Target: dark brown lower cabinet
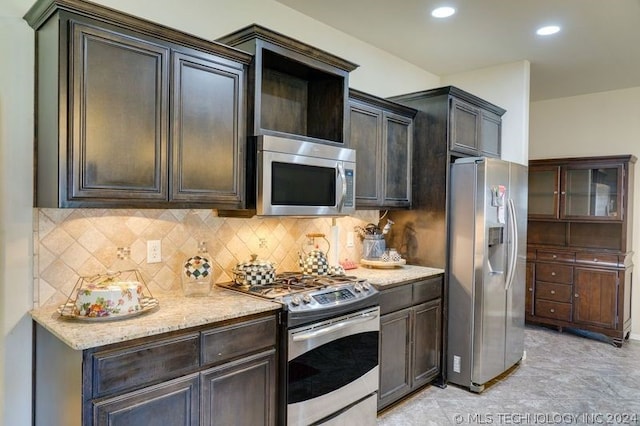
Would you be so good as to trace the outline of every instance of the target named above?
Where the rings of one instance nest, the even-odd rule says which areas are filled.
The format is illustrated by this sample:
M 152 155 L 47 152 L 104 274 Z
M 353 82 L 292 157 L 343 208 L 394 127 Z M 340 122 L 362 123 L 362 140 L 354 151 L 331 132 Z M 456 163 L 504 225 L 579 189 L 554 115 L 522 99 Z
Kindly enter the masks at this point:
M 381 290 L 381 326 L 379 355 L 380 371 L 380 379 L 378 397 L 378 412 L 415 390 L 433 381 L 441 373 L 442 323 L 442 285 L 443 279 L 441 275 L 424 280 L 411 282 L 395 287 Z
M 175 332 L 79 351 L 72 349 L 37 323 L 35 327 L 36 345 L 35 352 L 34 425 L 92 426 L 165 425 L 179 426 L 244 424 L 249 425 L 275 425 L 277 420 L 277 320 L 275 315 L 268 314 Z
M 121 426 L 138 425 L 156 426 L 175 425 L 195 426 L 199 424 L 198 398 L 199 394 L 199 374 L 192 374 L 184 377 L 129 393 L 93 403 L 94 418 L 92 424 L 99 425 Z
M 212 368 L 201 373 L 201 416 L 203 425 L 274 425 L 276 421 L 276 414 L 274 409 L 276 402 L 276 394 L 273 383 L 276 373 L 276 359 L 274 349 L 253 356 Z

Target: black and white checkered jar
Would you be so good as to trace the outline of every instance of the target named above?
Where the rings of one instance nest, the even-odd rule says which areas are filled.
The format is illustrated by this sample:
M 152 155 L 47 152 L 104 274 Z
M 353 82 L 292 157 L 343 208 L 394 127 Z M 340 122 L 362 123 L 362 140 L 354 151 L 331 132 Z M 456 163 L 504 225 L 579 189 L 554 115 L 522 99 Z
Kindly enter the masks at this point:
M 253 255 L 250 261 L 237 264 L 235 268 L 232 270 L 234 282 L 240 285 L 246 285 L 250 286 L 271 284 L 274 282 L 276 273 L 274 264 L 271 262 L 257 259 L 257 255 Z

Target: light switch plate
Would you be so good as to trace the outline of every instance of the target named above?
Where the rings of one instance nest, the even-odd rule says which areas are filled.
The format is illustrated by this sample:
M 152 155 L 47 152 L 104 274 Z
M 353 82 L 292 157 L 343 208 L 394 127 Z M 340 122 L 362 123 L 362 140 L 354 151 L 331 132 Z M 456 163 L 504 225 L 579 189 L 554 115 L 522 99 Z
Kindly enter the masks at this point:
M 147 263 L 157 263 L 161 262 L 161 240 L 148 240 L 147 243 Z
M 355 242 L 354 241 L 354 233 L 353 231 L 349 231 L 348 233 L 347 231 L 347 238 L 346 247 L 350 248 L 354 247 Z

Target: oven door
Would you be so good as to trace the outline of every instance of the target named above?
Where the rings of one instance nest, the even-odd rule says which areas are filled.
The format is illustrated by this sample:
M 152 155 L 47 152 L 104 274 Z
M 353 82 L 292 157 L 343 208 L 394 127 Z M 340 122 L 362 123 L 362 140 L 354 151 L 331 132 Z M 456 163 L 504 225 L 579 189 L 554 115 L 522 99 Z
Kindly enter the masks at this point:
M 341 411 L 349 412 L 351 407 L 377 391 L 379 379 L 378 362 L 378 347 L 380 323 L 379 306 L 340 317 L 288 330 L 287 420 L 289 425 L 307 425 L 335 415 Z M 374 420 L 376 410 L 374 406 L 371 413 Z

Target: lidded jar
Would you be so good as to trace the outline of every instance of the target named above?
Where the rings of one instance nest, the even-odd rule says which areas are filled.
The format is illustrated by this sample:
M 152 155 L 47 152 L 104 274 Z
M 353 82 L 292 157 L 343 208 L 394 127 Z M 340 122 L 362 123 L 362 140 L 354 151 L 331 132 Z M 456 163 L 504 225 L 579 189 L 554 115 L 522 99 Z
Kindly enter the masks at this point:
M 207 250 L 206 242 L 199 242 L 198 249 L 198 254 L 188 258 L 183 265 L 182 278 L 183 291 L 186 296 L 209 296 L 211 289 L 213 268 Z
M 251 254 L 251 260 L 246 262 L 238 263 L 234 269 L 232 270 L 234 282 L 239 285 L 249 286 L 273 284 L 275 277 L 275 267 L 272 262 L 258 259 L 256 254 Z

